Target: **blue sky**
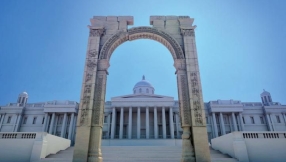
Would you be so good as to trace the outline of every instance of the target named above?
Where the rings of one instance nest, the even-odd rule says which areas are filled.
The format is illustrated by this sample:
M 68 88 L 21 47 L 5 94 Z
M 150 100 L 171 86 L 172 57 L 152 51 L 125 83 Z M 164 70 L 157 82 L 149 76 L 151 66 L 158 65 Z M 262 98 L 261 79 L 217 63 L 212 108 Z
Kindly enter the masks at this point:
M 149 0 L 117 1 L 113 0 L 99 1 L 38 1 L 34 0 L 24 1 L 19 1 L 0 0 L 0 105 L 4 105 L 10 102 L 15 102 L 19 93 L 26 90 L 29 95 L 29 102 L 36 102 L 52 100 L 70 100 L 79 101 L 82 81 L 85 56 L 87 44 L 89 19 L 96 15 L 105 16 L 134 16 L 134 25 L 129 27 L 144 26 L 149 26 L 149 15 L 187 15 L 195 19 L 194 25 L 197 25 L 196 32 L 196 38 L 204 100 L 207 101 L 221 99 L 235 99 L 243 101 L 260 101 L 259 95 L 264 88 L 271 93 L 273 100 L 286 104 L 286 75 L 285 71 L 286 67 L 286 27 L 286 1 L 280 0 L 273 1 L 259 0 L 248 1 L 244 0 L 237 1 L 231 0 L 209 1 L 175 1 Z M 145 75 L 147 80 L 151 82 L 155 88 L 155 93 L 165 95 L 177 97 L 176 78 L 171 55 L 167 49 L 159 43 L 151 40 L 138 40 L 127 42 L 118 47 L 112 55 L 109 71 L 106 100 L 113 96 L 123 95 L 132 93 L 133 86 Z

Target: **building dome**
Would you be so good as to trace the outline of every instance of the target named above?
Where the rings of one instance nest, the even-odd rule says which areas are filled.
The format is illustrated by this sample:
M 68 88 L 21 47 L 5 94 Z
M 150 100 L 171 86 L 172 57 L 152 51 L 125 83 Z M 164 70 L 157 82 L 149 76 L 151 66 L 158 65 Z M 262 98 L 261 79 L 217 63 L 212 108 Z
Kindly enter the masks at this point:
M 143 74 L 142 80 L 136 83 L 133 89 L 133 93 L 136 94 L 154 94 L 154 88 L 151 83 L 145 80 L 145 76 Z
M 26 97 L 28 97 L 28 93 L 24 91 L 25 92 L 20 93 L 19 96 Z
M 28 99 L 28 93 L 24 91 L 25 92 L 20 93 L 18 96 L 17 104 L 18 103 L 22 105 L 26 104 Z

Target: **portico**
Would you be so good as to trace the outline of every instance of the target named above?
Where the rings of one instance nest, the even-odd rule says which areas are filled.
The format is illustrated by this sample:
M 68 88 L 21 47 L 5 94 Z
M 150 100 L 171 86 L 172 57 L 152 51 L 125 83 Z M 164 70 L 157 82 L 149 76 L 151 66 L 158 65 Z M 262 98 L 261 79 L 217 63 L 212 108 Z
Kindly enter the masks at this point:
M 105 104 L 105 109 L 104 124 L 107 129 L 103 130 L 103 138 L 106 139 L 162 139 L 168 139 L 181 138 L 181 134 L 182 130 L 180 127 L 180 123 L 178 115 L 178 102 L 175 102 L 173 97 L 165 96 L 158 95 L 154 94 L 155 89 L 149 82 L 145 80 L 145 76 L 143 76 L 141 81 L 136 84 L 133 89 L 133 94 L 129 95 L 115 97 L 111 98 L 112 105 Z

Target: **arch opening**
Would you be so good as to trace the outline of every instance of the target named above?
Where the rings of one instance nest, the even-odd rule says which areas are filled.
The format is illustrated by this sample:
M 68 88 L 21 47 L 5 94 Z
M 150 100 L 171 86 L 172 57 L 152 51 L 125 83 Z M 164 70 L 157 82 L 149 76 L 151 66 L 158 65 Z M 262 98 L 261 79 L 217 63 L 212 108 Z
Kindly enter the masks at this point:
M 99 59 L 105 59 L 109 60 L 114 50 L 121 44 L 127 41 L 130 41 L 140 39 L 149 39 L 154 40 L 164 45 L 170 52 L 171 53 L 174 60 L 179 59 L 184 59 L 185 57 L 184 53 L 179 43 L 165 32 L 158 29 L 153 28 L 149 27 L 136 27 L 129 29 L 126 31 L 121 31 L 116 34 L 109 39 L 103 46 L 99 55 Z

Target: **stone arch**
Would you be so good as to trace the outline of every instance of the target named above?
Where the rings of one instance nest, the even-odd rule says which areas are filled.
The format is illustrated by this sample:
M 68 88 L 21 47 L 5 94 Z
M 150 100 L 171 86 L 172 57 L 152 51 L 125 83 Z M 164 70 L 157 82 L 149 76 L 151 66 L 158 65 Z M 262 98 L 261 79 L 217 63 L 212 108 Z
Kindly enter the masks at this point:
M 73 160 L 77 162 L 91 161 L 102 162 L 101 145 L 101 141 L 105 101 L 106 85 L 110 57 L 115 49 L 124 42 L 139 39 L 151 39 L 160 42 L 169 50 L 173 57 L 176 70 L 177 83 L 181 124 L 183 132 L 182 137 L 182 153 L 181 162 L 198 161 L 210 161 L 209 147 L 207 139 L 206 124 L 204 112 L 204 103 L 202 97 L 202 93 L 196 48 L 194 28 L 197 26 L 192 26 L 193 20 L 187 16 L 150 16 L 150 23 L 154 27 L 136 27 L 128 29 L 127 25 L 133 25 L 133 17 L 129 16 L 95 16 L 91 21 L 86 58 L 78 117 L 76 141 L 75 146 Z
M 181 47 L 178 42 L 167 33 L 161 30 L 155 28 L 149 27 L 136 27 L 129 29 L 126 31 L 120 31 L 113 36 L 109 39 L 106 42 L 101 49 L 101 51 L 99 55 L 99 59 L 107 59 L 109 60 L 114 50 L 121 44 L 127 41 L 130 41 L 140 39 L 149 39 L 157 41 L 164 45 L 170 52 L 171 53 L 174 60 L 179 59 L 183 59 L 185 58 L 184 53 Z

